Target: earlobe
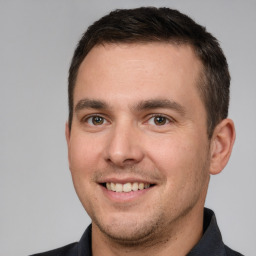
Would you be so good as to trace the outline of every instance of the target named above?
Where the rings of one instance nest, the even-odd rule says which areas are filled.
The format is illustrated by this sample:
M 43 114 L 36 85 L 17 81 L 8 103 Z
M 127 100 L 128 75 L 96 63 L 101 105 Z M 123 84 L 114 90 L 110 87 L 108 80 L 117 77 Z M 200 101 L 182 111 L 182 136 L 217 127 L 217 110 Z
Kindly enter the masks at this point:
M 214 131 L 211 141 L 211 159 L 210 170 L 210 174 L 214 175 L 219 173 L 223 170 L 227 163 L 231 154 L 233 146 L 235 139 L 235 129 L 233 121 L 230 119 L 224 119 L 217 125 Z

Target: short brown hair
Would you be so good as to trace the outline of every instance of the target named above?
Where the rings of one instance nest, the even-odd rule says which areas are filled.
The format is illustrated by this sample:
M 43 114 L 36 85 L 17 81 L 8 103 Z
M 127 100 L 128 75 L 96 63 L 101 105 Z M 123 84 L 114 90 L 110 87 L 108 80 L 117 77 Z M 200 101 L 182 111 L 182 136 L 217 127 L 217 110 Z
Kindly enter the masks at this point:
M 69 129 L 71 129 L 73 114 L 73 97 L 74 89 L 79 68 L 85 57 L 94 46 L 106 43 L 132 43 L 155 42 L 162 42 L 184 44 L 188 44 L 192 46 L 196 55 L 201 61 L 203 65 L 203 70 L 200 81 L 198 83 L 199 92 L 206 109 L 207 115 L 207 130 L 209 138 L 211 138 L 214 128 L 221 120 L 226 118 L 228 114 L 229 98 L 230 76 L 226 59 L 221 48 L 216 38 L 206 31 L 205 27 L 198 24 L 186 15 L 174 10 L 167 8 L 142 7 L 134 9 L 119 9 L 114 11 L 103 17 L 90 26 L 84 34 L 78 44 L 73 56 L 69 71 L 68 87 L 69 101 Z

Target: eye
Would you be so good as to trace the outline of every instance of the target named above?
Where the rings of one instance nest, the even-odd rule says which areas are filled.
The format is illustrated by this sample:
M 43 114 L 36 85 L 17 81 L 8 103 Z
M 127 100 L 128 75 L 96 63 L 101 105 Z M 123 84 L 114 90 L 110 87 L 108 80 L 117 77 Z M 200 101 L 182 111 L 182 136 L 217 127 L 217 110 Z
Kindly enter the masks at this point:
M 170 119 L 167 118 L 167 117 L 160 115 L 156 115 L 152 117 L 151 117 L 148 122 L 149 124 L 158 126 L 162 126 L 166 124 L 170 123 Z
M 100 116 L 92 116 L 86 119 L 87 123 L 93 126 L 97 126 L 105 124 L 106 121 L 105 118 L 104 118 Z

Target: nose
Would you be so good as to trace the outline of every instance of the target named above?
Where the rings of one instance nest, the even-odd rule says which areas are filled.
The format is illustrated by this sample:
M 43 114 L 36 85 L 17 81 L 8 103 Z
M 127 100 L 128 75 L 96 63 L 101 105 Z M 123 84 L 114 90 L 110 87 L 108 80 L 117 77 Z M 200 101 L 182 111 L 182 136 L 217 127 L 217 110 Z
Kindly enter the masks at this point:
M 117 125 L 111 130 L 111 134 L 108 139 L 108 142 L 105 149 L 105 157 L 106 161 L 116 166 L 121 167 L 125 167 L 131 165 L 131 166 L 140 162 L 144 158 L 144 154 L 142 145 L 141 140 L 141 132 L 138 128 L 133 126 L 127 124 L 121 124 Z

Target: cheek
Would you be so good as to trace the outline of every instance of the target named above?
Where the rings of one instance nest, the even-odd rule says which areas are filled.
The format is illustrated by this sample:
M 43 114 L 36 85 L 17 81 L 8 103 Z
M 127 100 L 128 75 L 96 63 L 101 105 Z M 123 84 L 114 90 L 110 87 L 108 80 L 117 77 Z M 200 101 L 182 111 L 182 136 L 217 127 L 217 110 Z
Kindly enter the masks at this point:
M 203 146 L 205 142 L 196 137 L 193 139 L 189 139 L 184 136 L 171 136 L 168 138 L 162 139 L 153 143 L 151 140 L 151 145 L 155 145 L 148 152 L 149 157 L 154 164 L 167 178 L 167 182 L 173 184 L 173 186 L 183 186 L 185 182 L 189 182 L 196 178 L 197 176 L 201 174 L 204 163 L 207 156 L 207 152 Z
M 180 140 L 163 141 L 154 147 L 154 151 L 151 151 L 151 160 L 159 171 L 166 177 L 165 182 L 162 187 L 161 198 L 163 205 L 173 206 L 171 208 L 174 213 L 196 203 L 202 193 L 203 193 L 208 181 L 207 174 L 207 150 L 202 149 L 203 145 L 199 143 L 200 139 L 197 142 Z M 168 212 L 169 207 L 166 211 Z
M 167 171 L 167 174 L 171 168 L 175 166 L 181 166 L 192 160 L 194 154 L 190 144 L 181 139 L 173 138 L 166 138 L 158 141 L 150 142 L 153 147 L 150 147 L 150 150 L 148 150 L 148 153 L 154 162 L 161 167 L 162 171 Z
M 78 173 L 85 175 L 91 173 L 95 167 L 95 163 L 96 163 L 100 153 L 100 148 L 98 142 L 93 139 L 89 137 L 91 136 L 80 136 L 76 135 L 71 138 L 69 145 L 68 151 L 69 157 L 69 161 L 70 167 L 72 174 L 80 174 Z
M 98 153 L 99 149 L 95 140 L 90 139 L 90 137 L 86 137 L 82 135 L 73 135 L 70 141 L 68 151 L 69 157 L 69 161 L 70 169 L 75 190 L 82 204 L 87 211 L 89 215 L 91 214 L 90 209 L 92 208 L 91 201 L 95 202 L 98 200 L 95 196 L 95 184 L 92 179 L 93 172 L 97 168 L 96 164 L 98 161 Z

